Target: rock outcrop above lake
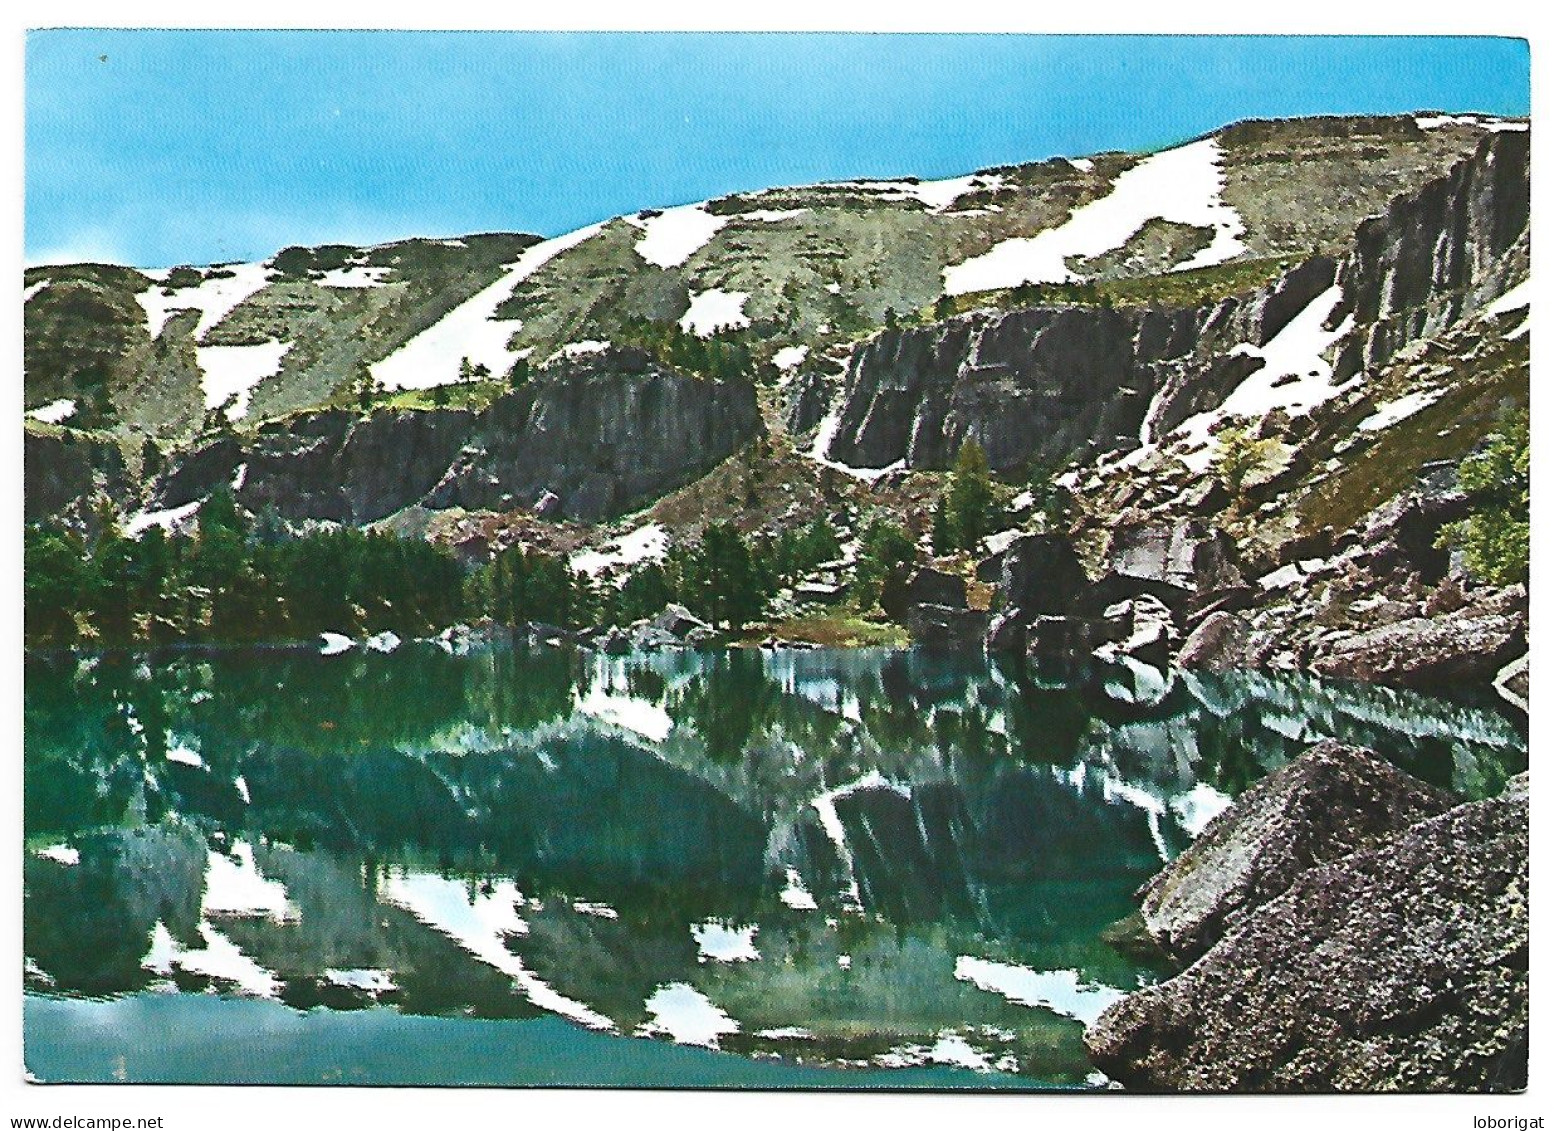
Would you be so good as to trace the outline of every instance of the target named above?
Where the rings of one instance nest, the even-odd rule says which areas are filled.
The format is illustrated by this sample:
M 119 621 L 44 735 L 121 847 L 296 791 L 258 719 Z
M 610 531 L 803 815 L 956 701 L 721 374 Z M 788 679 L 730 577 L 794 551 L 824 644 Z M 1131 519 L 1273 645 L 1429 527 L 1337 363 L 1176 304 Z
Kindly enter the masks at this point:
M 1145 890 L 1145 921 L 1161 929 L 1165 905 L 1176 904 L 1170 923 L 1202 949 L 1186 971 L 1115 1003 L 1088 1029 L 1085 1040 L 1098 1067 L 1129 1089 L 1156 1091 L 1508 1091 L 1526 1087 L 1528 1003 L 1528 803 L 1525 777 L 1514 779 L 1500 797 L 1449 807 L 1440 792 L 1380 765 L 1363 750 L 1324 744 L 1253 789 L 1211 824 L 1201 841 Z M 1234 907 L 1239 915 L 1215 917 L 1217 907 Z
M 1465 598 L 1464 606 L 1432 616 L 1420 614 L 1378 626 L 1332 641 L 1313 659 L 1311 666 L 1318 674 L 1422 688 L 1447 688 L 1488 684 L 1502 668 L 1526 649 L 1527 597 L 1525 589 L 1519 586 L 1500 590 L 1479 591 Z
M 660 367 L 638 351 L 616 349 L 547 367 L 522 386 L 479 410 L 446 408 L 362 414 L 337 408 L 264 425 L 249 440 L 218 439 L 179 458 L 157 486 L 159 505 L 177 505 L 201 497 L 224 483 L 237 482 L 236 499 L 255 513 L 268 507 L 287 520 L 321 519 L 353 524 L 371 523 L 410 506 L 503 510 L 533 507 L 551 495 L 550 515 L 591 522 L 616 516 L 702 474 L 762 431 L 753 388 L 749 383 L 692 378 Z
M 50 433 L 27 430 L 24 439 L 24 483 L 25 515 L 28 522 L 51 520 L 73 522 L 89 528 L 95 524 L 94 506 L 104 500 L 123 506 L 132 495 L 132 485 L 121 451 L 113 442 L 65 431 Z
M 1086 449 L 1103 451 L 1135 447 L 1152 404 L 1158 425 L 1173 427 L 1201 406 L 1218 402 L 1250 372 L 1247 357 L 1230 353 L 1240 343 L 1270 339 L 1290 317 L 1333 283 L 1334 261 L 1321 258 L 1305 263 L 1258 291 L 1191 309 L 1113 309 L 1105 306 L 1039 307 L 1003 313 L 980 311 L 923 327 L 886 330 L 852 352 L 840 398 L 838 424 L 824 455 L 857 467 L 947 468 L 967 437 L 978 440 L 994 470 L 1007 470 L 1035 463 L 1059 463 Z

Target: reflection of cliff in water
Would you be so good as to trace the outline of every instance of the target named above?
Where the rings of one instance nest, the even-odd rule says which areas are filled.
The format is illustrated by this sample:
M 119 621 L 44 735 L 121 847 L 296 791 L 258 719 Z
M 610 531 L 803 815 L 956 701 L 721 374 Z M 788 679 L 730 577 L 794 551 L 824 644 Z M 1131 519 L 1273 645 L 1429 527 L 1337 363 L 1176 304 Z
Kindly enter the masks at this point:
M 1172 674 L 1120 668 L 1061 683 L 967 657 L 878 652 L 669 652 L 612 658 L 560 649 L 483 651 L 460 657 L 409 645 L 390 656 L 256 652 L 29 662 L 26 695 L 26 952 L 32 989 L 100 997 L 160 984 L 269 996 L 301 1008 L 390 1004 L 405 1012 L 503 1017 L 556 1013 L 582 1024 L 817 1062 L 966 1063 L 1077 1083 L 1085 1073 L 1077 1019 L 1150 974 L 1100 944 L 1098 931 L 1131 909 L 1130 892 L 1248 783 L 1323 736 L 1368 745 L 1420 776 L 1481 796 L 1526 765 L 1524 735 L 1495 709 L 1293 676 Z

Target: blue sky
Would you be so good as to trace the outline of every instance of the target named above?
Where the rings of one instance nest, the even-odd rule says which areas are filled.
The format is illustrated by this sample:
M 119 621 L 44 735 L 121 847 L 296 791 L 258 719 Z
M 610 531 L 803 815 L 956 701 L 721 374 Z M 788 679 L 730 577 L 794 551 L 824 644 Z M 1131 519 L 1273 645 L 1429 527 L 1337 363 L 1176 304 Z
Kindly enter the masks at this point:
M 1112 149 L 1150 150 L 1246 117 L 1428 109 L 1529 113 L 1529 57 L 1523 41 L 1485 38 L 1389 38 L 688 34 L 566 34 L 62 30 L 30 33 L 26 61 L 26 254 L 29 262 L 89 258 L 149 266 L 264 258 L 287 244 L 376 242 L 406 236 L 515 229 L 553 235 L 614 214 L 770 185 L 860 176 L 952 175 L 995 164 Z

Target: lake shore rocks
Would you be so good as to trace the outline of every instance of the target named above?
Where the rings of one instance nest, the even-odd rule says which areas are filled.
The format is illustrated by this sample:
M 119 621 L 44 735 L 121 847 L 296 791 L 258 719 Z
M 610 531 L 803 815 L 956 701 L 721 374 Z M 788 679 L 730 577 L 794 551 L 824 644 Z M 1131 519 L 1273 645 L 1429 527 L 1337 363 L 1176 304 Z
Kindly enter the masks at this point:
M 1358 748 L 1325 742 L 1251 789 L 1213 822 L 1189 851 L 1142 890 L 1147 931 L 1190 966 L 1173 978 L 1116 1002 L 1088 1028 L 1085 1039 L 1095 1065 L 1126 1088 L 1149 1091 L 1513 1091 L 1526 1086 L 1528 1003 L 1528 800 L 1525 774 L 1494 799 L 1452 806 L 1444 793 L 1399 773 Z
M 1145 928 L 1163 950 L 1185 964 L 1197 959 L 1219 940 L 1237 929 L 1262 906 L 1283 893 L 1303 871 L 1366 847 L 1452 806 L 1452 795 L 1413 778 L 1365 750 L 1327 740 L 1253 785 L 1231 807 L 1214 819 L 1186 851 L 1138 891 Z

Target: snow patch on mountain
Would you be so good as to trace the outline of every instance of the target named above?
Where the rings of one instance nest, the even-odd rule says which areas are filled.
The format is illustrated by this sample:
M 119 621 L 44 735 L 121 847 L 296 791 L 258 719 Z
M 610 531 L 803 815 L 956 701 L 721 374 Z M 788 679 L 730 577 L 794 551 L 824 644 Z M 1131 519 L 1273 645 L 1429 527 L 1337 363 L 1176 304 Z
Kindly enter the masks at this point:
M 263 917 L 278 923 L 294 921 L 299 918 L 299 911 L 289 898 L 283 884 L 263 876 L 257 867 L 251 846 L 241 840 L 233 844 L 230 856 L 215 852 L 208 852 L 201 913 L 242 917 Z
M 206 409 L 213 409 L 225 403 L 230 398 L 235 398 L 226 411 L 227 418 L 235 421 L 246 416 L 252 391 L 261 381 L 278 373 L 283 359 L 292 343 L 272 340 L 261 344 L 237 346 L 201 346 L 196 349 L 198 362 L 202 371 L 202 389 Z
M 144 532 L 154 526 L 170 532 L 179 527 L 197 512 L 204 500 L 200 499 L 177 507 L 153 511 L 142 511 L 128 518 L 124 524 L 124 533 L 131 538 L 138 538 Z
M 527 934 L 528 924 L 516 913 L 523 897 L 510 880 L 499 881 L 473 894 L 463 881 L 444 878 L 435 874 L 403 871 L 392 873 L 379 891 L 381 900 L 407 910 L 420 921 L 451 940 L 477 960 L 505 974 L 533 1005 L 597 1030 L 614 1030 L 614 1023 L 582 1003 L 561 994 L 525 966 L 507 944 L 507 936 Z
M 667 209 L 649 217 L 637 216 L 626 218 L 628 223 L 642 230 L 643 236 L 635 246 L 636 253 L 645 261 L 662 269 L 681 265 L 709 241 L 729 221 L 729 217 L 714 215 L 705 211 L 705 201 L 694 204 Z
M 756 220 L 767 223 L 774 223 L 798 217 L 809 211 L 806 207 L 781 210 L 759 209 L 739 214 L 739 218 Z
M 828 183 L 813 187 L 854 189 L 873 194 L 882 200 L 891 201 L 918 200 L 935 213 L 943 213 L 961 196 L 975 189 L 996 190 L 1004 186 L 1003 178 L 996 174 L 977 173 L 936 180 L 874 180 L 862 179 Z
M 72 416 L 77 411 L 77 402 L 72 399 L 60 399 L 26 412 L 26 416 L 44 423 L 58 424 Z
M 1171 434 L 1187 442 L 1190 451 L 1180 458 L 1196 472 L 1206 471 L 1214 459 L 1215 445 L 1210 441 L 1216 425 L 1230 417 L 1260 418 L 1277 409 L 1301 416 L 1348 388 L 1352 382 L 1337 386 L 1331 383 L 1332 367 L 1323 354 L 1350 330 L 1354 320 L 1351 314 L 1334 330 L 1325 329 L 1325 322 L 1342 299 L 1342 287 L 1335 285 L 1318 295 L 1262 348 L 1245 342 L 1230 352 L 1260 358 L 1266 363 L 1243 381 L 1218 408 L 1190 417 Z
M 1531 299 L 1531 279 L 1523 281 L 1500 296 L 1487 306 L 1484 313 L 1490 317 L 1529 307 Z
M 1212 243 L 1172 270 L 1183 270 L 1219 264 L 1247 250 L 1240 237 L 1246 231 L 1241 216 L 1223 200 L 1223 156 L 1219 143 L 1211 138 L 1155 154 L 1118 176 L 1109 194 L 1075 210 L 1064 224 L 1029 237 L 1016 237 L 1001 242 L 986 253 L 945 268 L 945 292 L 954 295 L 1034 283 L 1073 282 L 1077 277 L 1065 263 L 1069 257 L 1093 258 L 1122 246 L 1149 220 L 1159 219 L 1213 229 Z
M 377 288 L 386 285 L 386 277 L 391 271 L 391 267 L 354 265 L 325 272 L 317 281 L 318 285 L 335 288 Z
M 1467 114 L 1455 115 L 1444 114 L 1415 117 L 1416 126 L 1422 129 L 1435 129 L 1450 125 L 1467 125 L 1494 132 L 1523 132 L 1528 130 L 1529 126 L 1528 122 L 1502 119 L 1491 115 Z
M 571 570 L 593 577 L 613 568 L 634 566 L 643 562 L 662 560 L 667 552 L 669 539 L 666 529 L 659 523 L 648 523 L 622 536 L 603 550 L 583 550 L 573 555 L 569 562 Z
M 200 317 L 193 335 L 196 342 L 200 341 L 236 307 L 264 287 L 273 275 L 272 269 L 265 263 L 230 264 L 221 270 L 232 272 L 229 276 L 204 279 L 199 285 L 166 293 L 161 282 L 154 281 L 151 287 L 135 297 L 146 313 L 148 330 L 152 338 L 158 337 L 168 320 L 181 310 L 199 310 Z
M 750 320 L 742 308 L 750 296 L 748 292 L 728 292 L 712 288 L 701 292 L 693 292 L 690 296 L 690 308 L 679 321 L 680 328 L 699 337 L 709 337 L 723 330 L 743 328 L 750 325 Z
M 797 368 L 807 358 L 810 348 L 806 345 L 795 345 L 781 348 L 773 355 L 773 365 L 780 370 L 789 370 Z
M 508 348 L 511 337 L 522 325 L 521 321 L 495 320 L 496 311 L 513 293 L 517 286 L 558 255 L 596 235 L 605 225 L 598 223 L 528 247 L 501 278 L 460 305 L 390 355 L 370 367 L 375 383 L 386 390 L 426 389 L 459 381 L 462 361 L 485 365 L 493 376 L 503 376 L 520 354 Z
M 1445 395 L 1446 389 L 1435 389 L 1414 392 L 1378 406 L 1376 411 L 1357 424 L 1357 430 L 1363 432 L 1377 432 L 1396 424 L 1429 406 Z

